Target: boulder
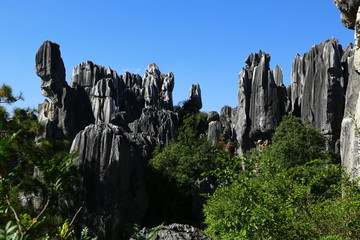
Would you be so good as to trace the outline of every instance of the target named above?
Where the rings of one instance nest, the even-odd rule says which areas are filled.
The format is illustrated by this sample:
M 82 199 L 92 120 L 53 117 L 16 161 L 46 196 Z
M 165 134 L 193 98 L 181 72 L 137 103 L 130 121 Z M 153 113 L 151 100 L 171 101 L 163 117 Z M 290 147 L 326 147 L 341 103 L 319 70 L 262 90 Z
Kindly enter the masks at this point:
M 208 124 L 208 128 L 207 139 L 213 144 L 211 145 L 215 145 L 216 143 L 219 139 L 221 132 L 222 134 L 222 129 L 221 122 L 219 121 L 212 121 Z
M 206 240 L 210 240 L 212 239 L 207 236 L 200 230 L 190 225 L 173 223 L 173 224 L 161 227 L 150 239 L 153 240 Z M 149 236 L 151 232 L 155 231 L 155 228 L 149 229 L 144 227 L 138 235 L 145 236 L 144 239 L 148 236 Z M 139 239 L 140 238 L 134 237 L 133 237 L 129 239 L 131 240 Z

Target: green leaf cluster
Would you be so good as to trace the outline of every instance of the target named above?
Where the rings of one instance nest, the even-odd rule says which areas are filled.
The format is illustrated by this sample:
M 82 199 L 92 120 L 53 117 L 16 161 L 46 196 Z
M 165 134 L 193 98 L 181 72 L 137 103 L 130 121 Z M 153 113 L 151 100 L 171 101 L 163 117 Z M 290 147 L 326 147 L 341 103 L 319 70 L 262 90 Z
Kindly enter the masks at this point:
M 253 151 L 253 154 L 246 157 L 251 160 L 244 161 L 246 170 L 240 171 L 232 177 L 232 183 L 219 189 L 208 199 L 204 209 L 206 229 L 206 233 L 214 239 L 360 239 L 360 191 L 358 183 L 348 181 L 339 165 L 333 163 L 331 157 L 324 150 L 324 139 L 320 133 L 307 124 L 302 124 L 300 120 L 294 117 L 287 117 L 281 123 L 272 140 L 272 144 L 262 151 Z
M 213 170 L 221 166 L 221 162 L 217 160 L 222 153 L 221 153 L 208 142 L 204 136 L 207 128 L 207 114 L 203 113 L 197 113 L 193 114 L 186 114 L 183 118 L 182 123 L 179 129 L 179 141 L 170 143 L 168 146 L 158 146 L 155 151 L 153 158 L 149 161 L 148 170 L 148 191 L 150 196 L 151 208 L 158 212 L 166 220 L 173 221 L 191 217 L 191 189 L 197 178 L 204 172 Z
M 34 138 L 41 130 L 41 126 L 37 120 L 35 111 L 28 109 L 15 109 L 13 116 L 9 119 L 9 115 L 4 108 L 0 107 L 0 121 L 1 127 L 0 148 L 0 235 L 7 239 L 67 239 L 73 234 L 73 227 L 66 218 L 70 217 L 74 213 L 67 214 L 60 209 L 58 204 L 62 199 L 68 188 L 72 183 L 74 178 L 70 171 L 71 166 L 75 159 L 73 155 L 67 154 L 69 143 L 47 140 L 45 140 L 39 143 L 35 143 Z M 8 238 L 13 231 L 14 238 Z M 35 205 L 29 202 L 36 202 Z M 17 228 L 10 227 L 10 225 Z

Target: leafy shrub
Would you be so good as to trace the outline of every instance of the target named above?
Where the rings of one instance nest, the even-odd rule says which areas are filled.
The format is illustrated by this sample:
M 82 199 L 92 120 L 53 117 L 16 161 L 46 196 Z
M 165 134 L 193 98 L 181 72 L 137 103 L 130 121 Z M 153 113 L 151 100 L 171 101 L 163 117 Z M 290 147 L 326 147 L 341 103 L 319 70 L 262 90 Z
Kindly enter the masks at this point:
M 173 143 L 166 147 L 160 152 L 156 152 L 154 156 L 149 163 L 149 191 L 152 203 L 156 204 L 156 208 L 161 212 L 163 217 L 167 219 L 180 219 L 185 217 L 189 217 L 191 204 L 191 189 L 197 178 L 205 171 L 209 171 L 214 169 L 220 165 L 216 162 L 218 153 L 207 140 L 202 138 L 202 139 Z
M 359 225 L 360 221 L 360 190 L 358 185 L 341 177 L 343 173 L 339 165 L 332 165 L 328 155 L 324 151 L 324 139 L 318 132 L 294 117 L 287 117 L 280 125 L 274 136 L 272 144 L 262 151 L 254 151 L 251 159 L 243 162 L 251 166 L 247 170 L 239 172 L 238 176 L 232 184 L 218 189 L 208 200 L 204 208 L 206 229 L 206 233 L 214 239 L 347 239 L 357 239 L 360 235 Z

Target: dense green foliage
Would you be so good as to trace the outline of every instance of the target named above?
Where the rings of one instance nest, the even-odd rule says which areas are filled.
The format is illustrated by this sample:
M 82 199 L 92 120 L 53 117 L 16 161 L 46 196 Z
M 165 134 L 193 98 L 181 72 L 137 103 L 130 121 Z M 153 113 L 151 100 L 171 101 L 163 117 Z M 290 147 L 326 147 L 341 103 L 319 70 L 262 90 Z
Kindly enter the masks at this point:
M 183 119 L 182 124 L 179 129 L 179 141 L 173 142 L 168 146 L 162 147 L 158 146 L 154 153 L 154 157 L 150 160 L 149 165 L 148 187 L 151 200 L 152 206 L 166 220 L 178 220 L 191 217 L 191 189 L 197 178 L 199 178 L 203 172 L 213 170 L 220 166 L 217 160 L 222 153 L 215 148 L 203 137 L 206 130 L 206 121 L 207 115 L 203 113 L 198 113 L 194 114 L 187 114 Z
M 283 120 L 276 132 L 272 144 L 262 151 L 256 151 L 245 161 L 247 170 L 241 172 L 231 178 L 236 179 L 232 184 L 219 188 L 208 200 L 204 207 L 205 219 L 207 226 L 206 232 L 214 239 L 360 239 L 360 189 L 356 183 L 352 183 L 343 178 L 340 166 L 331 163 L 329 156 L 324 150 L 324 139 L 320 133 L 308 125 L 304 125 L 296 117 L 288 117 Z
M 30 109 L 15 109 L 11 119 L 5 108 L 0 107 L 0 216 L 0 239 L 67 239 L 71 237 L 73 233 L 74 213 L 66 213 L 61 210 L 58 204 L 62 199 L 73 179 L 69 173 L 74 157 L 66 152 L 69 146 L 67 142 L 63 142 L 46 140 L 36 144 L 34 140 L 35 136 L 42 132 L 42 127 L 37 120 L 35 111 Z

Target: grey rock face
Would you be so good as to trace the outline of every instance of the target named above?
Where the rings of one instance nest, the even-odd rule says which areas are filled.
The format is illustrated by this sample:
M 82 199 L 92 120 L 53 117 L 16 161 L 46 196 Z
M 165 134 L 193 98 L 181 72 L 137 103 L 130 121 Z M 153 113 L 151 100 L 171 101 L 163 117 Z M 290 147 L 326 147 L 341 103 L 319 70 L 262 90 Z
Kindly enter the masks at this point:
M 173 107 L 172 93 L 174 86 L 174 77 L 173 73 L 163 74 L 160 72 L 158 67 L 155 63 L 151 63 L 146 69 L 144 80 L 144 92 L 145 106 L 154 106 L 158 108 L 165 109 L 172 109 Z
M 219 137 L 222 132 L 222 127 L 220 121 L 212 121 L 208 124 L 208 128 L 207 139 L 213 144 L 211 145 L 215 145 L 216 143 L 219 139 Z
M 44 137 L 73 140 L 71 150 L 77 152 L 79 156 L 76 166 L 80 181 L 74 188 L 74 194 L 64 204 L 76 210 L 83 205 L 81 224 L 88 226 L 103 239 L 120 239 L 124 231 L 125 223 L 141 223 L 146 211 L 148 203 L 147 195 L 144 188 L 143 168 L 156 144 L 166 144 L 176 137 L 176 129 L 178 122 L 178 116 L 173 110 L 172 92 L 174 87 L 174 75 L 170 73 L 161 73 L 157 65 L 153 63 L 147 67 L 144 80 L 139 75 L 128 73 L 119 75 L 109 67 L 103 67 L 88 61 L 80 64 L 73 69 L 70 87 L 65 80 L 65 70 L 58 45 L 47 40 L 40 48 L 36 56 L 36 72 L 42 80 L 41 85 L 44 96 L 49 98 L 51 102 L 47 100 L 39 106 L 39 117 L 45 126 Z
M 192 226 L 184 224 L 179 224 L 175 223 L 167 226 L 163 226 L 151 239 L 152 240 L 203 240 L 210 240 L 212 239 L 207 236 L 200 230 Z M 141 231 L 143 235 L 147 236 L 155 229 L 146 229 L 146 228 Z M 130 240 L 135 240 L 135 238 L 131 238 Z
M 35 62 L 35 70 L 38 76 L 42 79 L 41 84 L 42 92 L 44 96 L 49 98 L 52 102 L 45 100 L 45 103 L 39 105 L 39 120 L 45 125 L 45 131 L 42 137 L 59 139 L 64 138 L 72 139 L 78 131 L 79 131 L 89 124 L 93 123 L 94 119 L 91 114 L 91 106 L 82 89 L 77 87 L 73 88 L 69 87 L 65 80 L 65 70 L 58 44 L 47 41 L 45 41 L 39 49 L 36 55 Z M 78 104 L 73 104 L 75 102 Z
M 358 8 L 360 5 L 360 1 L 358 0 L 333 0 L 334 3 L 340 11 L 341 12 L 341 16 L 340 17 L 342 22 L 344 26 L 348 28 L 353 29 L 355 28 L 356 15 L 358 10 Z
M 354 37 L 355 41 L 355 46 L 356 46 L 354 54 L 354 59 L 353 64 L 356 70 L 356 71 L 360 72 L 360 7 L 360 1 L 358 0 L 333 0 L 336 6 L 337 6 L 341 13 L 341 20 L 344 26 L 350 29 L 354 29 L 355 31 Z
M 144 187 L 143 172 L 146 156 L 143 155 L 142 147 L 135 144 L 124 135 L 121 128 L 110 124 L 100 123 L 102 124 L 91 125 L 87 127 L 77 135 L 72 144 L 71 151 L 75 151 L 79 153 L 79 159 L 75 164 L 79 174 L 79 181 L 75 187 L 75 194 L 71 197 L 75 201 L 69 204 L 76 209 L 83 205 L 80 219 L 82 224 L 86 225 L 96 232 L 101 239 L 117 239 L 123 235 L 123 231 L 126 223 L 140 223 L 145 215 L 148 203 L 148 198 Z
M 215 121 L 219 121 L 220 119 L 220 118 L 219 114 L 215 111 L 210 111 L 208 114 L 207 120 L 208 122 Z
M 193 84 L 190 89 L 189 100 L 190 101 L 192 106 L 193 106 L 195 111 L 199 111 L 202 107 L 202 103 L 201 92 L 200 85 L 198 84 Z
M 303 57 L 297 55 L 293 61 L 292 68 L 291 100 L 293 113 L 301 117 L 304 122 L 309 121 L 313 126 L 321 131 L 327 137 L 327 148 L 330 150 L 338 149 L 338 141 L 340 136 L 341 124 L 344 111 L 344 104 L 345 100 L 344 96 L 346 91 L 347 80 L 344 76 L 341 59 L 343 53 L 342 46 L 333 38 L 312 47 L 309 52 L 305 53 Z
M 354 179 L 358 178 L 360 177 L 359 142 L 359 136 L 358 136 L 355 123 L 359 125 L 360 119 L 360 94 L 359 96 L 360 88 L 360 74 L 355 70 L 353 66 L 354 56 L 355 47 L 350 44 L 345 51 L 342 57 L 342 62 L 345 67 L 345 75 L 348 76 L 348 83 L 346 93 L 346 97 L 344 115 L 341 125 L 340 146 L 341 159 L 341 163 L 344 167 L 347 173 Z
M 152 137 L 156 143 L 165 144 L 169 144 L 170 140 L 177 138 L 176 133 L 176 128 L 178 124 L 178 118 L 177 114 L 172 111 L 168 110 L 157 110 L 154 108 L 147 107 L 149 108 L 144 108 L 140 117 L 140 118 L 129 124 L 129 126 L 131 133 L 136 135 L 143 134 L 149 137 Z
M 210 141 L 214 146 L 221 136 L 222 139 L 234 141 L 236 140 L 236 134 L 234 128 L 233 119 L 236 119 L 236 115 L 237 109 L 233 109 L 229 106 L 225 106 L 221 109 L 221 113 L 219 117 L 219 114 L 215 111 L 210 111 L 208 114 L 208 131 L 207 136 L 209 141 Z
M 239 74 L 239 82 L 238 105 L 231 120 L 238 141 L 240 145 L 240 154 L 254 146 L 254 142 L 260 139 L 270 139 L 276 128 L 280 122 L 282 116 L 285 112 L 286 98 L 284 95 L 284 86 L 282 85 L 282 71 L 280 67 L 275 67 L 275 73 L 269 68 L 270 55 L 261 51 L 258 53 L 252 54 L 245 60 L 246 66 Z M 280 87 L 276 84 L 281 84 Z

